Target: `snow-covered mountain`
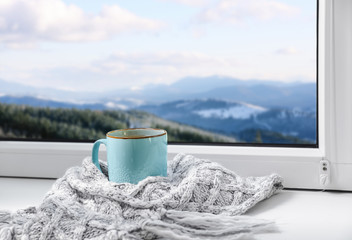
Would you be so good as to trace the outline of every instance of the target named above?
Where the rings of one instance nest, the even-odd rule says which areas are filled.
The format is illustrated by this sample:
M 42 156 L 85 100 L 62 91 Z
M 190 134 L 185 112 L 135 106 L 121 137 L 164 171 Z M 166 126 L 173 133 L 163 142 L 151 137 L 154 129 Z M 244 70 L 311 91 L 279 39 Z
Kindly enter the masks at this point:
M 267 109 L 263 107 L 251 104 L 240 102 L 232 101 L 228 101 L 213 99 L 197 99 L 193 100 L 182 100 L 174 102 L 175 103 L 175 107 L 181 111 L 186 110 L 190 113 L 196 114 L 203 118 L 215 118 L 224 119 L 228 118 L 239 119 L 247 119 L 260 113 L 267 111 Z M 141 108 L 148 108 L 148 106 L 145 106 Z M 164 105 L 159 105 L 157 106 L 161 107 Z
M 204 118 L 215 118 L 224 119 L 228 118 L 239 119 L 247 119 L 260 113 L 267 111 L 267 109 L 262 107 L 250 104 L 244 103 L 238 103 L 233 106 L 231 106 L 223 108 L 212 108 L 203 110 L 195 111 L 193 112 Z
M 265 130 L 267 135 L 278 133 L 289 136 L 293 136 L 315 142 L 316 136 L 316 84 L 300 82 L 292 83 L 285 83 L 272 81 L 252 80 L 241 80 L 230 77 L 211 76 L 207 77 L 185 77 L 170 85 L 164 84 L 152 84 L 144 86 L 138 91 L 127 89 L 113 90 L 105 92 L 77 92 L 46 88 L 33 87 L 17 83 L 8 82 L 0 79 L 0 103 L 25 104 L 38 107 L 89 109 L 94 110 L 119 110 L 140 109 L 156 115 L 162 118 L 198 127 L 218 133 L 222 133 L 239 138 L 245 139 L 245 133 L 256 134 L 257 129 Z
M 241 139 L 246 138 L 248 131 L 260 130 L 267 131 L 265 134 L 279 133 L 285 136 L 290 136 L 309 141 L 315 142 L 316 136 L 316 114 L 315 109 L 289 108 L 266 108 L 261 106 L 235 101 L 227 101 L 219 99 L 203 99 L 181 100 L 151 105 L 142 105 L 143 101 L 132 99 L 118 99 L 120 98 L 102 100 L 99 102 L 66 102 L 53 99 L 48 99 L 41 97 L 0 95 L 0 103 L 24 104 L 37 107 L 66 108 L 88 109 L 95 110 L 125 110 L 134 109 L 143 110 L 165 119 L 174 121 L 211 131 L 224 134 Z
M 196 99 L 194 100 L 182 100 L 164 103 L 157 105 L 150 105 L 140 106 L 139 109 L 149 112 L 166 119 L 218 132 L 237 137 L 241 135 L 242 132 L 254 129 L 259 129 L 281 134 L 287 136 L 292 136 L 314 142 L 316 138 L 316 114 L 315 109 L 305 109 L 295 108 L 291 109 L 279 108 L 270 109 L 259 106 L 241 102 L 229 101 L 214 99 Z

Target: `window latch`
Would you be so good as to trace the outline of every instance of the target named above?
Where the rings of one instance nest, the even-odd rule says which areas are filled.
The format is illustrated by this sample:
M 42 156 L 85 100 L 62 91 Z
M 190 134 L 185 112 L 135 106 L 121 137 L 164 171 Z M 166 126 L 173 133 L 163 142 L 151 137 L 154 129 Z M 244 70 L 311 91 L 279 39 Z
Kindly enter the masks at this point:
M 319 179 L 320 185 L 324 187 L 330 184 L 331 179 L 329 178 L 331 177 L 330 173 L 330 169 L 331 169 L 329 161 L 326 159 L 322 159 L 319 164 Z

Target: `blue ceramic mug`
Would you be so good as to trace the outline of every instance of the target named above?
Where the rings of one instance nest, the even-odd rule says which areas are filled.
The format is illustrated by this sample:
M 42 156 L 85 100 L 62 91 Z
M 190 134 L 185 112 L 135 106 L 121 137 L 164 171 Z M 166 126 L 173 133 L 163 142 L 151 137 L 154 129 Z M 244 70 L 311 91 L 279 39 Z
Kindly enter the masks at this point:
M 137 129 L 126 129 L 111 131 L 106 134 L 106 139 L 99 139 L 94 143 L 92 151 L 92 160 L 99 170 L 101 171 L 98 159 L 98 153 L 100 144 L 103 143 L 107 149 L 107 159 L 109 180 L 114 182 L 121 183 L 127 182 L 135 184 L 149 176 L 167 176 L 167 132 L 161 129 L 141 128 Z

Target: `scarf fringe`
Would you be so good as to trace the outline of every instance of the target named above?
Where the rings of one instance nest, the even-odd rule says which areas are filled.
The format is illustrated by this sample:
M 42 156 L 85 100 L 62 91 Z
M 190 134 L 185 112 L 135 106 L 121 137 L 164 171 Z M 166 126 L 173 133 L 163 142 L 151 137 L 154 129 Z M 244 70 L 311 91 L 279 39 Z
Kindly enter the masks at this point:
M 143 224 L 142 229 L 154 233 L 155 235 L 169 239 L 191 240 L 202 239 L 215 239 L 219 240 L 234 239 L 241 239 L 250 237 L 255 233 L 277 232 L 277 229 L 273 221 L 251 218 L 253 217 L 237 216 L 215 215 L 214 214 L 193 212 L 170 210 L 166 210 L 161 220 L 148 220 Z

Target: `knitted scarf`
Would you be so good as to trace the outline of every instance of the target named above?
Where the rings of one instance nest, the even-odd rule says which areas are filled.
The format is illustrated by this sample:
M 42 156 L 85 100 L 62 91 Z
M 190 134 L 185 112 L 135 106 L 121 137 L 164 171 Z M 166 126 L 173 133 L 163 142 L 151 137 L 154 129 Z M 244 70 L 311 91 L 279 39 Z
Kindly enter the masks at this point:
M 84 158 L 82 166 L 69 168 L 64 176 L 56 181 L 39 206 L 20 210 L 14 213 L 0 211 L 0 239 L 4 240 L 17 239 L 25 240 L 36 239 L 168 239 L 238 239 L 246 238 L 254 233 L 273 231 L 274 224 L 270 221 L 257 219 L 251 217 L 239 216 L 259 202 L 271 196 L 282 188 L 282 178 L 275 174 L 263 177 L 252 177 L 244 178 L 214 162 L 196 158 L 190 155 L 178 154 L 174 159 L 168 162 L 168 177 L 149 177 L 136 184 L 108 182 L 106 162 L 101 162 L 102 173 L 98 170 L 92 162 L 90 157 Z

